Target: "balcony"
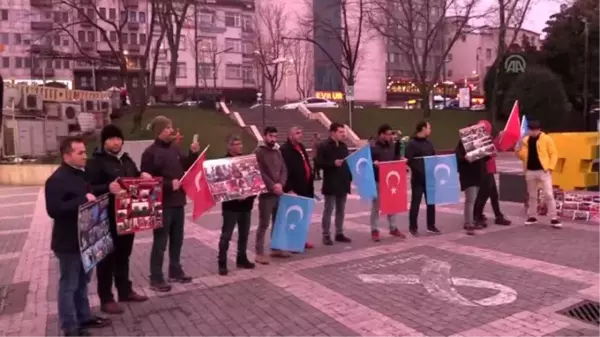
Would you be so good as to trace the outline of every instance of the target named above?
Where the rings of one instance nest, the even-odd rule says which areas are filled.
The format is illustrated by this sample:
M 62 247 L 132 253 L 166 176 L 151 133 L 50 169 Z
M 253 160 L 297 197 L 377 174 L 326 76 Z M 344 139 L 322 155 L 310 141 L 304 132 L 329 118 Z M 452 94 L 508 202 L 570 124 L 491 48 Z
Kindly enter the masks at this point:
M 53 51 L 53 46 L 50 44 L 32 44 L 30 47 L 30 51 L 33 53 L 49 53 Z
M 54 0 L 30 0 L 30 3 L 31 7 L 43 8 L 52 7 L 53 1 Z
M 138 0 L 123 0 L 123 5 L 128 8 L 138 8 L 140 1 Z
M 38 68 L 32 68 L 31 71 L 31 76 L 34 77 L 53 77 L 55 73 L 54 69 L 52 68 L 42 68 L 36 67 Z
M 84 18 L 80 18 L 80 26 L 83 28 L 94 28 L 95 22 L 96 24 L 96 19 L 93 17 L 82 17 Z
M 81 49 L 85 51 L 94 51 L 96 48 L 96 43 L 94 42 L 81 42 L 80 45 Z
M 31 21 L 31 29 L 37 31 L 51 31 L 53 28 L 53 24 L 54 23 L 50 22 Z
M 226 27 L 222 27 L 214 25 L 200 25 L 198 28 L 200 33 L 205 33 L 220 34 L 224 33 L 227 29 Z
M 126 51 L 130 54 L 138 54 L 140 51 L 141 50 L 140 45 L 134 44 L 128 44 L 123 46 L 125 51 Z
M 131 30 L 139 30 L 140 26 L 140 23 L 136 22 L 128 22 L 127 24 L 127 28 Z

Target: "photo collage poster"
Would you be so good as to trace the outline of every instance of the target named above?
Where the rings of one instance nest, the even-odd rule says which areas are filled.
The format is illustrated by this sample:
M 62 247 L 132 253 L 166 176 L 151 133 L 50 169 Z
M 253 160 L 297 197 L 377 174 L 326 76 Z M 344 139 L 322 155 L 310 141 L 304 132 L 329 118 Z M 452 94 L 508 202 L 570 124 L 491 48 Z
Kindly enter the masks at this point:
M 466 160 L 470 162 L 492 155 L 497 152 L 491 136 L 486 130 L 484 125 L 478 124 L 465 128 L 459 130 L 459 135 L 466 152 Z
M 95 201 L 89 202 L 79 207 L 78 218 L 78 236 L 81 256 L 83 265 L 86 273 L 92 270 L 96 264 L 113 251 L 114 247 L 112 238 L 110 234 L 108 210 L 109 204 L 109 195 L 105 194 L 96 198 Z
M 231 157 L 205 161 L 204 166 L 205 175 L 209 185 L 211 193 L 216 202 L 221 202 L 238 199 L 241 199 L 267 192 L 255 155 L 247 155 L 245 156 Z
M 160 228 L 163 226 L 163 214 L 162 201 L 163 197 L 162 186 L 162 178 L 151 178 L 153 179 L 131 178 L 122 178 L 118 180 L 125 192 L 115 197 L 115 212 L 117 235 L 124 235 L 142 231 Z
M 592 222 L 597 224 L 600 220 L 600 197 L 596 192 L 584 191 L 577 191 L 565 192 L 560 189 L 556 188 L 553 190 L 557 209 L 557 215 L 566 219 L 580 221 Z M 541 190 L 538 190 L 538 215 L 546 215 L 548 210 L 544 195 Z

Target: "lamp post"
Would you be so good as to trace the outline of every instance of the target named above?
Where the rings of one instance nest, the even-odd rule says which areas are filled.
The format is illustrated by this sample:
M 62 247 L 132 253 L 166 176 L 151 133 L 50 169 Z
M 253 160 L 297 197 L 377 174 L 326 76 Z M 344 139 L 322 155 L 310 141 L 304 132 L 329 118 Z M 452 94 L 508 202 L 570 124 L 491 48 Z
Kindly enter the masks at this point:
M 590 118 L 588 108 L 588 72 L 589 60 L 588 56 L 589 50 L 589 23 L 587 18 L 583 18 L 584 28 L 584 39 L 585 37 L 584 46 L 584 63 L 583 86 L 583 109 L 585 128 L 587 131 L 588 127 L 588 121 Z

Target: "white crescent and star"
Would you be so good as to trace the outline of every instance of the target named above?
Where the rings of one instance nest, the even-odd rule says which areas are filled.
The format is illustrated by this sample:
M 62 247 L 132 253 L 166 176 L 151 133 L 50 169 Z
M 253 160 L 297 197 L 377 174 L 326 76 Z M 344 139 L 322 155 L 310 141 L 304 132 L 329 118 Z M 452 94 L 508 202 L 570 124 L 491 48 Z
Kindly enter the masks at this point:
M 360 164 L 365 163 L 367 164 L 368 163 L 367 159 L 363 157 L 363 158 L 358 159 L 355 165 L 355 169 L 358 175 L 359 173 L 360 175 Z
M 440 170 L 445 170 L 446 172 L 446 176 L 449 177 L 451 172 L 451 171 L 450 167 L 446 164 L 439 164 L 435 166 L 434 171 L 434 177 L 437 177 L 437 172 Z M 442 185 L 444 185 L 447 181 L 447 180 L 442 178 L 442 179 L 439 180 L 439 184 Z
M 393 171 L 388 172 L 385 178 L 386 184 L 390 190 L 391 194 L 396 194 L 397 188 L 395 187 L 390 187 L 390 178 L 395 177 L 397 178 L 397 181 L 399 184 L 401 177 L 398 171 L 393 170 Z M 397 183 L 396 186 L 398 185 Z
M 202 170 L 199 170 L 195 177 L 194 181 L 197 192 L 201 190 L 200 182 L 202 178 Z
M 302 220 L 304 216 L 304 213 L 301 207 L 297 205 L 293 205 L 293 206 L 288 207 L 286 211 L 284 216 L 287 224 L 287 221 L 289 214 L 295 211 L 296 212 L 298 212 L 299 216 L 299 217 L 298 221 Z M 289 224 L 289 229 L 291 230 L 295 230 L 296 226 L 294 223 L 290 223 L 292 224 Z

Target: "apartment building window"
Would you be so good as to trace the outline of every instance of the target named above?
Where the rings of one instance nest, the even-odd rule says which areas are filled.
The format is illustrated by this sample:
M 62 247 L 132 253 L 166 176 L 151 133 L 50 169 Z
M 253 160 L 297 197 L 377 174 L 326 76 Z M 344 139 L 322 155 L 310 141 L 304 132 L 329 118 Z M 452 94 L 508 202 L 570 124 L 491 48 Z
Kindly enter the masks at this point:
M 2 67 L 5 68 L 10 68 L 10 58 L 8 57 L 2 57 Z
M 165 63 L 161 62 L 160 61 L 157 65 L 156 70 L 156 80 L 159 81 L 165 81 L 167 77 L 167 67 Z
M 254 46 L 253 42 L 247 41 L 243 41 L 242 44 L 242 53 L 245 54 L 252 54 L 254 50 Z
M 254 83 L 254 67 L 253 69 L 252 65 L 244 65 L 242 68 L 242 78 L 244 83 Z
M 65 46 L 66 47 L 70 45 L 70 39 L 68 38 L 63 38 L 62 41 L 62 46 Z
M 54 12 L 53 15 L 53 21 L 56 23 L 60 23 L 61 21 L 61 14 L 63 13 L 59 12 Z
M 19 69 L 22 68 L 23 68 L 23 58 L 21 57 L 15 57 L 15 68 Z
M 491 60 L 492 56 L 492 52 L 491 48 L 486 48 L 486 58 L 487 60 Z
M 225 25 L 228 27 L 240 27 L 241 25 L 241 15 L 238 13 L 226 12 L 225 15 Z
M 147 38 L 146 34 L 141 33 L 139 36 L 139 41 L 140 45 L 145 45 L 147 42 Z
M 24 67 L 27 68 L 31 68 L 31 64 L 32 62 L 31 57 L 24 57 L 23 59 L 24 63 Z
M 63 68 L 66 69 L 70 69 L 70 61 L 68 60 L 62 60 L 63 62 Z
M 146 13 L 144 12 L 139 12 L 138 15 L 138 22 L 141 23 L 146 23 Z
M 217 39 L 214 37 L 200 37 L 199 48 L 199 52 L 216 52 Z
M 179 50 L 184 51 L 188 48 L 186 47 L 189 40 L 187 40 L 185 36 L 181 35 L 180 37 Z
M 137 13 L 134 11 L 130 11 L 129 14 L 129 22 L 137 22 Z
M 3 45 L 8 45 L 9 43 L 9 34 L 7 33 L 0 33 L 0 43 L 5 44 Z
M 126 33 L 122 33 L 121 36 L 121 42 L 124 44 L 128 44 L 128 34 Z
M 215 68 L 213 64 L 207 63 L 200 63 L 198 64 L 199 70 L 199 76 L 204 79 L 206 79 L 211 78 L 211 79 L 215 78 L 216 73 L 215 72 Z
M 187 76 L 187 70 L 186 63 L 184 62 L 179 62 L 177 63 L 176 76 L 178 78 L 186 78 Z
M 387 56 L 388 56 L 387 59 L 388 63 L 395 63 L 395 54 L 393 53 L 388 53 Z
M 227 64 L 226 67 L 226 78 L 229 79 L 240 79 L 241 77 L 241 65 L 237 64 Z
M 61 69 L 62 67 L 62 60 L 55 60 L 54 63 L 54 69 Z
M 116 9 L 114 8 L 109 8 L 109 19 L 112 20 L 116 20 Z
M 117 42 L 117 32 L 115 31 L 110 31 L 109 34 L 109 38 L 110 42 Z
M 85 33 L 87 32 L 83 31 L 78 31 L 78 37 L 77 35 L 78 41 L 79 42 L 85 42 Z
M 87 34 L 87 42 L 96 42 L 96 32 L 94 31 L 88 31 Z
M 453 74 L 453 73 L 452 69 L 448 69 L 447 73 L 447 77 L 450 78 L 452 78 Z
M 22 43 L 22 34 L 18 33 L 15 33 L 14 36 L 13 41 L 14 39 L 14 44 L 17 45 L 21 45 Z
M 9 13 L 7 9 L 0 9 L 0 20 L 4 21 L 8 21 L 9 19 Z
M 233 39 L 227 38 L 225 40 L 225 49 L 232 49 L 228 52 L 237 53 L 241 53 L 241 40 L 237 39 Z
M 135 33 L 131 33 L 130 36 L 130 44 L 137 45 L 137 34 Z
M 242 18 L 242 31 L 245 32 L 252 32 L 254 31 L 253 26 L 253 20 L 251 16 L 244 15 Z
M 211 25 L 211 26 L 215 24 L 215 14 L 210 12 L 199 12 L 198 20 L 201 25 Z
M 53 38 L 53 45 L 58 46 L 60 46 L 61 42 L 60 40 L 60 36 L 56 35 Z

